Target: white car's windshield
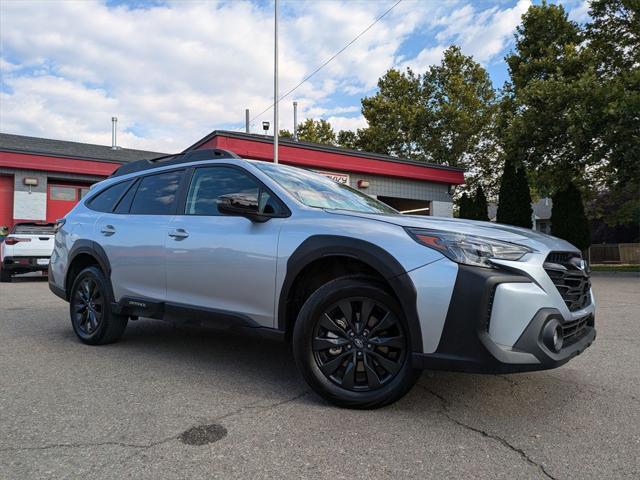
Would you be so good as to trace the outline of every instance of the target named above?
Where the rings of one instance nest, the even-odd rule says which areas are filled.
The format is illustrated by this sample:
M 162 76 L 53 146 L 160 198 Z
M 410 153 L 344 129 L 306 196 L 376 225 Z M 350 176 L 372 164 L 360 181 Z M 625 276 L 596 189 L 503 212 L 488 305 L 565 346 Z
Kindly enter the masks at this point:
M 255 166 L 271 177 L 280 185 L 307 206 L 321 208 L 346 210 L 367 213 L 390 214 L 398 214 L 396 210 L 377 200 L 352 188 L 334 181 L 319 174 L 296 168 L 260 162 L 256 162 Z

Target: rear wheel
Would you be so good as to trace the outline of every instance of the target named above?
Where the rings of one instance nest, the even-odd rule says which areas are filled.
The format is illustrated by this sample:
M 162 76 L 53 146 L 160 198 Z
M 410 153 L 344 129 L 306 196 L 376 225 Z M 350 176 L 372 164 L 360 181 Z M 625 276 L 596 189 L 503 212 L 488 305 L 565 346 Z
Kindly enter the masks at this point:
M 128 323 L 128 317 L 114 314 L 111 310 L 111 296 L 108 281 L 99 268 L 92 266 L 81 271 L 74 281 L 70 294 L 70 313 L 72 325 L 75 333 L 82 342 L 93 345 L 107 344 L 118 340 L 122 335 Z
M 11 272 L 9 270 L 5 269 L 0 266 L 0 282 L 11 282 L 12 278 Z
M 409 333 L 403 313 L 397 301 L 376 280 L 360 277 L 344 277 L 325 284 L 310 296 L 301 310 L 294 329 L 294 353 L 297 365 L 305 379 L 316 392 L 327 400 L 340 406 L 352 408 L 376 408 L 392 403 L 407 393 L 417 380 L 419 372 L 412 368 Z

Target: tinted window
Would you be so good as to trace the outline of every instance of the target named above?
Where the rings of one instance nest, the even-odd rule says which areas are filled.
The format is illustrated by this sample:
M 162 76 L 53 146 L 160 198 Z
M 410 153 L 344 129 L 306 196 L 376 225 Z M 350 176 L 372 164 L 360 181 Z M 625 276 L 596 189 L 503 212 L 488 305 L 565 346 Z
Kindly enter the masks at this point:
M 116 206 L 114 213 L 119 214 L 124 214 L 129 213 L 132 202 L 137 190 L 136 181 L 129 189 L 128 189 L 126 193 L 120 200 Z
M 36 224 L 38 223 L 18 223 L 13 227 L 12 232 L 14 234 L 54 234 L 54 224 L 50 223 Z
M 121 197 L 131 183 L 131 181 L 127 181 L 119 183 L 107 188 L 92 199 L 90 200 L 88 205 L 91 209 L 103 212 L 111 212 L 115 206 L 116 203 Z
M 183 177 L 183 171 L 173 171 L 145 177 L 141 180 L 129 213 L 137 214 L 169 215 L 174 213 L 176 199 L 182 177 Z
M 187 198 L 185 213 L 191 215 L 220 215 L 218 208 L 218 199 L 222 196 L 232 196 L 240 201 L 245 201 L 256 204 L 260 191 L 260 186 L 252 177 L 236 169 L 227 167 L 212 167 L 210 168 L 198 168 L 194 173 Z M 269 199 L 265 199 L 265 205 Z

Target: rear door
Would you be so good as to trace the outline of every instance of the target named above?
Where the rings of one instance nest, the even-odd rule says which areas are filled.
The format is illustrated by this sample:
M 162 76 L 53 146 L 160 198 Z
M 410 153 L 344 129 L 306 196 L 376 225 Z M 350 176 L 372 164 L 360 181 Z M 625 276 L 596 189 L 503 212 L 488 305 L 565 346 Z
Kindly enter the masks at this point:
M 184 170 L 172 170 L 141 177 L 133 183 L 129 184 L 113 210 L 103 214 L 95 224 L 95 236 L 105 251 L 111 266 L 111 279 L 116 300 L 126 297 L 141 298 L 158 301 L 164 301 L 166 293 L 165 241 L 168 235 L 169 223 L 176 210 L 177 196 L 184 174 Z M 89 202 L 90 209 L 93 202 Z

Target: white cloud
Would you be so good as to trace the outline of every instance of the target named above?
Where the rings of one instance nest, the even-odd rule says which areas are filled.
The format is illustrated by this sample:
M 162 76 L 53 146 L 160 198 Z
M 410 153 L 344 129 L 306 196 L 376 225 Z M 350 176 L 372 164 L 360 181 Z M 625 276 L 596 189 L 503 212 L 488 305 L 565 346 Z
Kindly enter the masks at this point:
M 350 130 L 355 131 L 359 128 L 363 128 L 367 126 L 366 119 L 361 115 L 355 117 L 335 116 L 329 116 L 327 119 L 331 124 L 336 134 L 341 130 Z
M 244 109 L 249 107 L 253 116 L 272 103 L 273 47 L 273 14 L 271 4 L 244 2 L 195 2 L 177 1 L 148 8 L 109 7 L 100 1 L 0 1 L 0 25 L 2 89 L 0 96 L 0 131 L 106 144 L 110 143 L 110 117 L 118 115 L 122 146 L 167 151 L 180 150 L 216 128 L 243 128 Z M 435 0 L 405 0 L 317 75 L 281 104 L 281 128 L 292 128 L 292 100 L 299 100 L 301 120 L 308 116 L 334 119 L 337 129 L 364 127 L 363 116 L 350 116 L 361 108 L 354 95 L 371 93 L 379 77 L 392 66 L 411 66 L 421 71 L 441 58 L 442 51 L 450 42 L 462 43 L 463 50 L 486 62 L 506 45 L 526 1 L 521 0 L 512 8 L 481 10 L 461 4 L 461 0 L 442 2 Z M 283 2 L 280 30 L 280 93 L 286 92 L 368 26 L 394 1 L 380 2 Z M 403 42 L 422 32 L 438 33 L 438 40 L 424 39 L 424 47 L 412 59 L 401 55 Z M 271 111 L 254 121 L 253 129 L 260 132 L 262 120 L 272 121 Z

